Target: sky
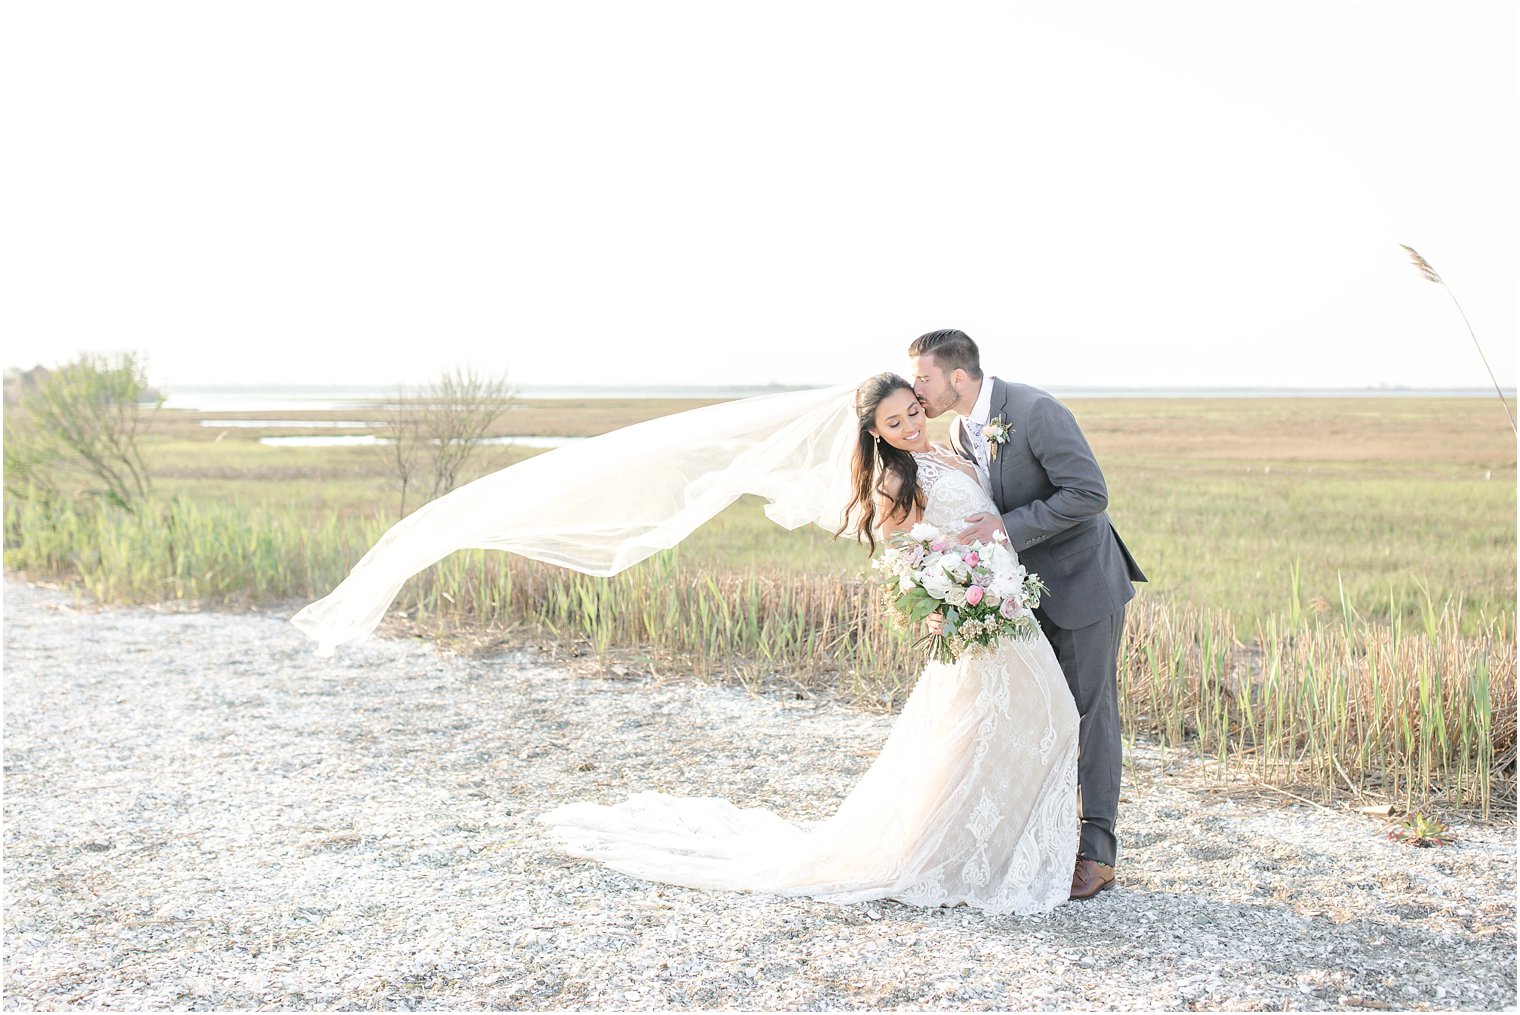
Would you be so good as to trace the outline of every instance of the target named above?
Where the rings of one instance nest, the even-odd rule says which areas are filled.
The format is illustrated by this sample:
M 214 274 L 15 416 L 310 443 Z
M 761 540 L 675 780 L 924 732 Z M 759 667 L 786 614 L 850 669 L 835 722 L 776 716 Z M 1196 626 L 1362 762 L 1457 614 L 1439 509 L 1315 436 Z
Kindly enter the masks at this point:
M 975 337 L 991 373 L 1044 386 L 1488 387 L 1488 375 L 1448 290 L 1421 279 L 1399 245 L 1416 247 L 1450 285 L 1503 386 L 1516 384 L 1520 218 L 1520 6 L 1513 2 L 903 3 L 760 2 L 167 2 L 10 4 L 0 36 L 0 314 L 5 366 L 56 364 L 82 352 L 139 351 L 155 384 L 416 384 L 460 364 L 505 373 L 522 385 L 835 384 L 906 366 L 906 344 L 923 331 L 957 326 Z

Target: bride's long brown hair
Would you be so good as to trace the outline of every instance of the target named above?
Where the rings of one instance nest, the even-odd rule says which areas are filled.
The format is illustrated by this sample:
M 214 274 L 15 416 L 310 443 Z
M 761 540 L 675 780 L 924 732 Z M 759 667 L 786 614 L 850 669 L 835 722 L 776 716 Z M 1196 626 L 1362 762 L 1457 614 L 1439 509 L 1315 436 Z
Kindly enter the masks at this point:
M 873 554 L 875 549 L 874 529 L 877 521 L 877 497 L 891 503 L 884 520 L 894 518 L 906 519 L 914 509 L 923 507 L 917 480 L 917 464 L 912 455 L 896 448 L 872 435 L 871 431 L 876 425 L 876 412 L 881 401 L 898 390 L 912 391 L 911 383 L 890 370 L 873 376 L 860 385 L 856 393 L 858 437 L 852 460 L 851 476 L 852 498 L 845 512 L 843 525 L 835 534 L 836 538 L 851 526 L 855 515 L 859 513 L 857 540 L 866 540 Z M 897 478 L 896 491 L 891 493 L 886 485 L 889 477 Z

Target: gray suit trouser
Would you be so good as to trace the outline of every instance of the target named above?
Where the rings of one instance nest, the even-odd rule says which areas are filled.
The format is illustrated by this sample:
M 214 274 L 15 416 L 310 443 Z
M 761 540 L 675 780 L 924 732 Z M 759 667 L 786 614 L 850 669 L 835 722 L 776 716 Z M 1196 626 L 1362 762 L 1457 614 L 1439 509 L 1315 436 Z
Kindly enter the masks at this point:
M 1050 642 L 1071 691 L 1080 718 L 1078 773 L 1082 818 L 1078 856 L 1114 866 L 1118 847 L 1114 829 L 1120 790 L 1122 755 L 1117 694 L 1117 657 L 1122 636 L 1126 608 L 1122 608 L 1090 626 L 1071 630 L 1057 627 L 1041 614 L 1040 624 Z

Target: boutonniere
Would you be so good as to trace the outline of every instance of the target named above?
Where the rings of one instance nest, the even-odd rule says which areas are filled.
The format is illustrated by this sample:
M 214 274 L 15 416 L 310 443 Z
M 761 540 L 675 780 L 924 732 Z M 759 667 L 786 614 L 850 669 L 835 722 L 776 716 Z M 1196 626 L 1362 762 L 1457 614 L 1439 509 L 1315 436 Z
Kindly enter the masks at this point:
M 1009 434 L 1013 433 L 1015 429 L 1010 426 L 999 415 L 991 418 L 983 428 L 982 433 L 989 443 L 989 456 L 994 462 L 997 458 L 999 445 L 1007 442 Z

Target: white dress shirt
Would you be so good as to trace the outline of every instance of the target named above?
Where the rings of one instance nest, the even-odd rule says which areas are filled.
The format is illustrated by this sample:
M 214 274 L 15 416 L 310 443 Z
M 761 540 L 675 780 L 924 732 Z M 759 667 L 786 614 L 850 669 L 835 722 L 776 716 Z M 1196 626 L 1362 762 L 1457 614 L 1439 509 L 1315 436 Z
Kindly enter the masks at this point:
M 988 443 L 982 432 L 982 428 L 989 422 L 992 387 L 988 378 L 984 375 L 977 398 L 969 415 L 962 418 L 971 448 L 979 464 L 986 470 L 990 468 Z

